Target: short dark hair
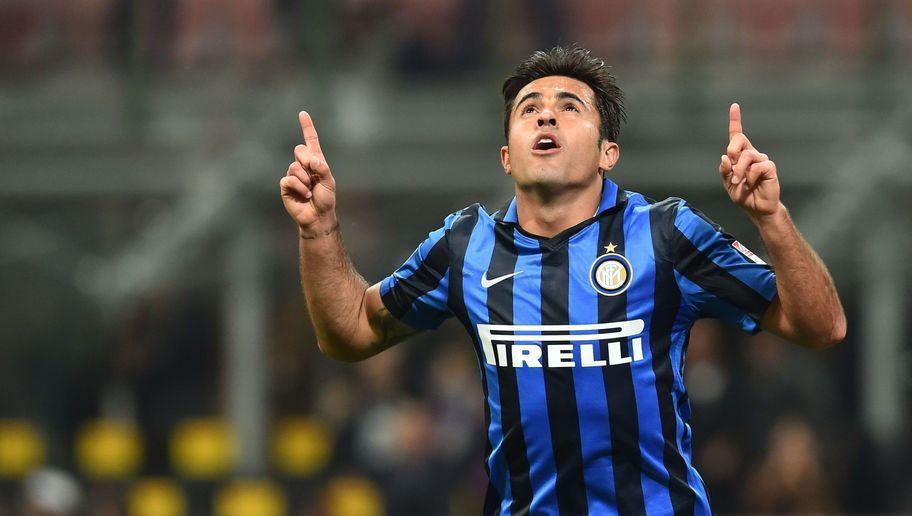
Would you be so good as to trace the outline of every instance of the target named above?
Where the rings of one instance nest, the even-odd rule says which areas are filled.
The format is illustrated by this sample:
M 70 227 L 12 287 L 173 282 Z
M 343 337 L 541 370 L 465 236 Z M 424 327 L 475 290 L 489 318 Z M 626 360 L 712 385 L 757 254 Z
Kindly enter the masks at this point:
M 616 142 L 620 132 L 621 124 L 627 121 L 623 103 L 623 93 L 616 83 L 616 78 L 608 71 L 608 67 L 602 59 L 591 56 L 589 50 L 574 44 L 567 47 L 558 46 L 546 51 L 536 51 L 518 65 L 511 76 L 504 81 L 502 89 L 504 100 L 504 135 L 508 141 L 510 114 L 514 106 L 515 98 L 521 89 L 531 82 L 540 78 L 551 76 L 564 76 L 584 82 L 593 90 L 600 119 L 599 142 L 605 139 Z

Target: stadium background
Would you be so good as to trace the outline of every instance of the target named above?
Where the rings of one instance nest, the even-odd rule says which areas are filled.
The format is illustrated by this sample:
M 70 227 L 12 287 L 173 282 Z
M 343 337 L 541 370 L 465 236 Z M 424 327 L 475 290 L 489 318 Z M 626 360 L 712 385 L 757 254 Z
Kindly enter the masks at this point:
M 720 188 L 716 164 L 726 145 L 727 105 L 741 101 L 747 135 L 779 166 L 784 200 L 807 238 L 831 268 L 847 310 L 850 330 L 844 344 L 822 352 L 807 351 L 764 334 L 749 338 L 709 320 L 695 326 L 685 372 L 693 410 L 695 460 L 718 512 L 912 512 L 909 423 L 907 259 L 910 245 L 912 2 L 905 0 L 572 0 L 567 2 L 452 0 L 222 0 L 8 0 L 0 4 L 0 489 L 0 514 L 245 514 L 478 514 L 484 490 L 481 388 L 470 344 L 454 322 L 357 365 L 336 363 L 318 353 L 299 289 L 296 233 L 279 200 L 278 183 L 301 136 L 295 113 L 310 110 L 338 183 L 343 235 L 356 266 L 371 283 L 391 272 L 448 213 L 478 200 L 495 209 L 511 196 L 511 182 L 500 173 L 500 83 L 522 56 L 557 42 L 580 42 L 611 63 L 628 100 L 629 123 L 622 133 L 617 183 L 655 198 L 684 196 L 757 252 L 758 234 Z

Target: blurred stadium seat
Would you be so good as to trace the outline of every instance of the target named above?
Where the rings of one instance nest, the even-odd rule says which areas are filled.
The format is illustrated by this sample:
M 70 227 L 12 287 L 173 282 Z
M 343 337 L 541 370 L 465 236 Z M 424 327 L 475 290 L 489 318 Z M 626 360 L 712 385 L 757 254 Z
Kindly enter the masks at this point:
M 332 436 L 329 429 L 314 418 L 299 416 L 282 418 L 277 422 L 273 431 L 271 443 L 272 460 L 278 471 L 285 475 L 293 477 L 310 477 L 324 469 L 330 460 L 333 447 Z
M 80 469 L 87 477 L 98 480 L 124 479 L 136 473 L 142 465 L 144 456 L 142 438 L 135 424 L 118 420 L 100 419 L 84 423 L 76 435 L 75 449 L 76 461 Z
M 234 433 L 225 421 L 214 418 L 198 418 L 181 421 L 174 429 L 171 436 L 170 453 L 174 471 L 186 478 L 197 480 L 215 480 L 230 474 L 236 457 L 236 438 Z
M 324 507 L 329 516 L 379 516 L 385 513 L 382 497 L 377 485 L 365 478 L 353 477 L 337 477 L 329 480 L 323 492 L 323 499 Z
M 186 497 L 181 487 L 173 480 L 166 478 L 140 478 L 133 482 L 128 491 L 126 504 L 128 516 L 185 516 L 188 512 Z
M 231 483 L 220 490 L 216 496 L 214 516 L 284 516 L 287 512 L 287 502 L 285 496 L 278 486 L 266 480 L 244 480 Z
M 0 423 L 0 478 L 13 479 L 22 479 L 45 461 L 45 445 L 40 430 L 32 423 L 24 420 L 2 419 Z

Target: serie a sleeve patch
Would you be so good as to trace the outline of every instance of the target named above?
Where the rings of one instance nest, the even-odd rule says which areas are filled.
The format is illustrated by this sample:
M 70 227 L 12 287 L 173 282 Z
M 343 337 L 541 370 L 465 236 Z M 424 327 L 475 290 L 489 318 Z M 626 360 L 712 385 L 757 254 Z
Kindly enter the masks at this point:
M 766 263 L 749 249 L 737 240 L 734 240 L 731 245 L 734 248 L 747 258 L 759 265 L 767 265 Z

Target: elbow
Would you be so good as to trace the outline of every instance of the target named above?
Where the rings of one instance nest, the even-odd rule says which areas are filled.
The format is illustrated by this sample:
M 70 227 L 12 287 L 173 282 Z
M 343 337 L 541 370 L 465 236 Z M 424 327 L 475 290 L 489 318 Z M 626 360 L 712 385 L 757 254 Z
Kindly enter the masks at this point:
M 847 329 L 847 322 L 844 314 L 841 314 L 834 325 L 828 339 L 827 339 L 824 347 L 831 347 L 843 341 L 846 335 Z
M 338 343 L 328 343 L 323 339 L 317 339 L 317 345 L 322 354 L 334 360 L 347 363 L 354 363 L 362 361 L 371 356 L 371 353 L 366 353 L 355 347 L 351 346 L 341 345 Z
M 832 347 L 843 341 L 846 335 L 847 327 L 845 316 L 841 314 L 826 331 L 819 333 L 813 337 L 805 339 L 803 343 L 808 347 L 816 349 L 824 349 Z

